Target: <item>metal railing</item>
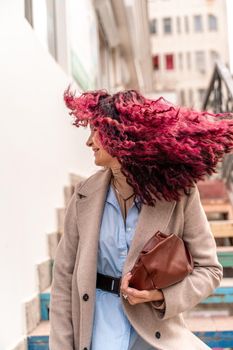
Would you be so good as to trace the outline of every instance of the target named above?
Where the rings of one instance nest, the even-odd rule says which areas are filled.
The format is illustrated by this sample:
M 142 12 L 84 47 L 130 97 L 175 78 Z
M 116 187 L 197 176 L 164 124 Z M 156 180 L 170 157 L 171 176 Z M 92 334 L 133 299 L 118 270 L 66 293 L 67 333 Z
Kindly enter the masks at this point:
M 210 83 L 205 96 L 202 108 L 205 110 L 210 110 L 215 113 L 224 112 L 233 112 L 233 79 L 230 72 L 229 68 L 220 61 L 216 61 L 216 62 Z
M 232 76 L 228 67 L 221 62 L 222 61 L 217 60 L 214 69 L 210 82 L 208 89 L 207 89 L 202 107 L 202 110 L 207 110 L 216 113 L 229 112 L 233 112 L 233 80 Z M 226 183 L 227 187 L 233 187 L 233 153 L 225 156 L 221 166 L 220 172 L 220 176 Z

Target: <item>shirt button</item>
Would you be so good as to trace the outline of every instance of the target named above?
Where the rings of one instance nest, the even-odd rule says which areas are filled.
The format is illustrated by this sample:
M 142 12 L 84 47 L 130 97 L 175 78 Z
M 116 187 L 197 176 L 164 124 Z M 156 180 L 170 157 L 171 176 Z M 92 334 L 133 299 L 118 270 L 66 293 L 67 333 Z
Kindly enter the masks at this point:
M 128 254 L 126 252 L 122 252 L 120 255 L 120 256 L 124 257 Z
M 84 294 L 83 296 L 83 300 L 86 301 L 88 301 L 89 297 L 89 295 L 88 294 Z
M 157 331 L 155 334 L 155 337 L 158 339 L 160 339 L 161 335 L 160 332 Z
M 131 227 L 127 227 L 127 232 L 130 232 L 132 228 Z

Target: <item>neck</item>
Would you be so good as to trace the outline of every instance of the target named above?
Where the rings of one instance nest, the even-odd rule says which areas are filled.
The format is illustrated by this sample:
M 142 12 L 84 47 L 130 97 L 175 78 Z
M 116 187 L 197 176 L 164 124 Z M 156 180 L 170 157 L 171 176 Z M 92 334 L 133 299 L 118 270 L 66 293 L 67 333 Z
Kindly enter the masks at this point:
M 132 194 L 133 194 L 134 191 L 132 187 L 127 183 L 125 175 L 121 172 L 121 167 L 119 166 L 114 166 L 112 167 L 111 168 L 113 181 L 115 186 L 124 198 L 126 198 Z

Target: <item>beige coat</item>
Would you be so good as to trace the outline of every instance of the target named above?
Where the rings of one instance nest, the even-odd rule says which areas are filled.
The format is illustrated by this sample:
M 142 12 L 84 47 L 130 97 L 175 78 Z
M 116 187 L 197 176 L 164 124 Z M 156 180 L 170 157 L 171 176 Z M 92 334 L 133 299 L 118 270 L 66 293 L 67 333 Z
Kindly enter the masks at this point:
M 167 233 L 175 233 L 184 239 L 187 243 L 195 262 L 195 267 L 193 273 L 180 282 L 163 290 L 166 308 L 164 315 L 150 303 L 131 305 L 122 298 L 123 307 L 128 318 L 135 329 L 147 342 L 156 348 L 163 350 L 199 350 L 210 349 L 195 336 L 191 332 L 186 326 L 181 313 L 193 307 L 210 294 L 219 284 L 222 277 L 222 268 L 217 259 L 215 242 L 209 228 L 207 220 L 200 202 L 198 190 L 195 186 L 189 196 L 183 195 L 179 202 L 158 201 L 154 208 L 143 204 L 139 217 L 135 233 L 124 267 L 123 275 L 131 269 L 140 251 L 148 239 L 158 230 Z M 51 330 L 50 335 L 50 350 L 77 350 L 90 349 L 95 298 L 98 242 L 99 231 L 103 209 L 111 174 L 110 169 L 99 171 L 77 186 L 66 212 L 64 234 L 58 246 L 55 260 L 50 309 Z

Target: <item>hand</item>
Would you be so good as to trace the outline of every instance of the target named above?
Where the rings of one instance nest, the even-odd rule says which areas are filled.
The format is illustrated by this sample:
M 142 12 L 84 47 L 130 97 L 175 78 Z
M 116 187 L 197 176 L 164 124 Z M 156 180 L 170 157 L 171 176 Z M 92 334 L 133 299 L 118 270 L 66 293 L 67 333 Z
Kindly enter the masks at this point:
M 160 301 L 164 300 L 164 297 L 162 291 L 157 289 L 153 290 L 139 290 L 129 287 L 129 282 L 132 276 L 130 272 L 123 276 L 120 289 L 122 294 L 127 295 L 127 299 L 130 304 L 133 305 L 141 303 L 149 302 L 154 301 Z

